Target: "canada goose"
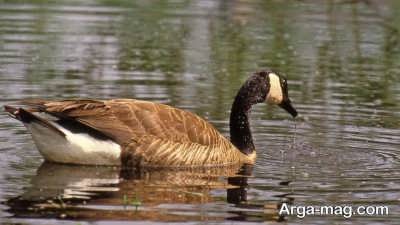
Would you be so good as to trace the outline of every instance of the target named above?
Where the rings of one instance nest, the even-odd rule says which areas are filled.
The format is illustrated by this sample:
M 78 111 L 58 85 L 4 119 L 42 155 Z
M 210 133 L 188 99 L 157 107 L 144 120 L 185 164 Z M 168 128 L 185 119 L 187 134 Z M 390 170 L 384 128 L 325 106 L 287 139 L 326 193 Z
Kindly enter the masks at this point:
M 256 156 L 248 119 L 251 106 L 257 103 L 265 102 L 278 105 L 295 117 L 297 113 L 291 104 L 289 99 L 286 79 L 274 72 L 267 70 L 253 73 L 238 91 L 231 109 L 230 122 L 230 132 L 231 142 L 218 132 L 212 125 L 193 113 L 162 104 L 132 99 L 96 100 L 64 100 L 60 101 L 30 100 L 22 103 L 25 107 L 18 108 L 4 105 L 6 111 L 13 117 L 21 121 L 30 132 L 37 147 L 45 159 L 52 162 L 93 165 L 121 165 L 125 167 L 186 167 L 209 166 L 223 166 L 235 164 L 253 164 Z

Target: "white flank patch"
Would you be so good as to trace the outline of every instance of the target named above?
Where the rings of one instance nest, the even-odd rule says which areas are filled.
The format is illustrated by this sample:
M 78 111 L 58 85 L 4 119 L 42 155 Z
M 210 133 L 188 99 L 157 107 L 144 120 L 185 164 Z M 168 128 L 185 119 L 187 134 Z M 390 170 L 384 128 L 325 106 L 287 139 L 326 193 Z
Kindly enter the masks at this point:
M 53 130 L 46 127 L 38 123 L 32 122 L 24 125 L 31 131 L 33 139 L 40 152 L 46 160 L 54 162 L 89 165 L 121 165 L 120 158 L 121 150 L 120 145 L 110 140 L 103 140 L 97 139 L 87 134 L 81 133 L 73 133 L 57 124 L 53 122 L 49 122 L 51 123 L 65 134 L 66 134 L 66 138 L 61 136 Z
M 269 73 L 270 87 L 269 94 L 268 92 L 267 98 L 267 102 L 271 104 L 279 104 L 282 102 L 283 98 L 282 88 L 280 83 L 280 79 L 277 74 L 273 73 Z

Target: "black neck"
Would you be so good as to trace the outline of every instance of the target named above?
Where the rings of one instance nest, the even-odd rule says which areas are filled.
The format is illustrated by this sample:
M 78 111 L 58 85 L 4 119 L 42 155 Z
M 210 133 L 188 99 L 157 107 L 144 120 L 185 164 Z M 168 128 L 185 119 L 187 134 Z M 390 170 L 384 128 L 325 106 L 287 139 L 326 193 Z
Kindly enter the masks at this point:
M 249 114 L 251 106 L 243 97 L 238 95 L 235 100 L 232 106 L 230 118 L 230 134 L 231 142 L 241 151 L 246 154 L 251 154 L 255 149 L 250 128 L 249 119 Z
M 249 120 L 249 116 L 252 105 L 258 103 L 265 101 L 267 90 L 268 88 L 265 80 L 265 76 L 252 76 L 241 88 L 236 96 L 233 104 L 231 109 L 230 122 L 230 134 L 231 142 L 242 152 L 247 155 L 252 153 L 255 149 L 250 128 Z

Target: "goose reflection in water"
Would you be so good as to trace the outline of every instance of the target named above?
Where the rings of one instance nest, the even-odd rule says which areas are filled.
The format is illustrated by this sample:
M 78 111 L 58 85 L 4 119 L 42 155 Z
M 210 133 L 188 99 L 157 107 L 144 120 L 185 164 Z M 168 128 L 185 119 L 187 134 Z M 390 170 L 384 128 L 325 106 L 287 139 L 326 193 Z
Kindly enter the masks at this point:
M 31 179 L 31 186 L 27 188 L 23 194 L 6 202 L 9 207 L 8 211 L 14 217 L 49 218 L 59 218 L 83 220 L 137 220 L 176 221 L 226 220 L 279 221 L 284 219 L 278 215 L 278 205 L 276 201 L 263 205 L 247 202 L 247 181 L 252 172 L 252 166 L 221 168 L 214 168 L 179 171 L 156 170 L 128 171 L 121 170 L 117 167 L 90 167 L 43 163 L 39 168 L 36 175 Z M 223 198 L 215 194 L 220 190 L 227 190 L 227 202 L 232 205 L 217 204 Z

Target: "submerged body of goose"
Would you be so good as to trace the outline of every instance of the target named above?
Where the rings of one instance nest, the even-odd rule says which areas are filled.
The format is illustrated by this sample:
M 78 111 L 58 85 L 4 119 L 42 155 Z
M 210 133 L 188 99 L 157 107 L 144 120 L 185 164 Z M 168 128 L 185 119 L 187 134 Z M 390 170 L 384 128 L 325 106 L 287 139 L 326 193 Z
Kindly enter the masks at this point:
M 236 164 L 253 164 L 256 156 L 248 119 L 251 106 L 257 103 L 266 102 L 279 105 L 294 117 L 298 114 L 289 102 L 286 79 L 271 71 L 261 71 L 251 75 L 239 91 L 231 108 L 230 125 L 230 141 L 221 134 L 209 123 L 193 113 L 162 104 L 145 101 L 130 99 L 98 100 L 66 100 L 58 101 L 36 100 L 25 101 L 23 106 L 19 107 L 5 106 L 5 110 L 13 117 L 23 122 L 32 135 L 34 142 L 45 160 L 53 162 L 90 165 L 120 165 L 126 167 L 185 167 L 208 166 L 222 166 Z

